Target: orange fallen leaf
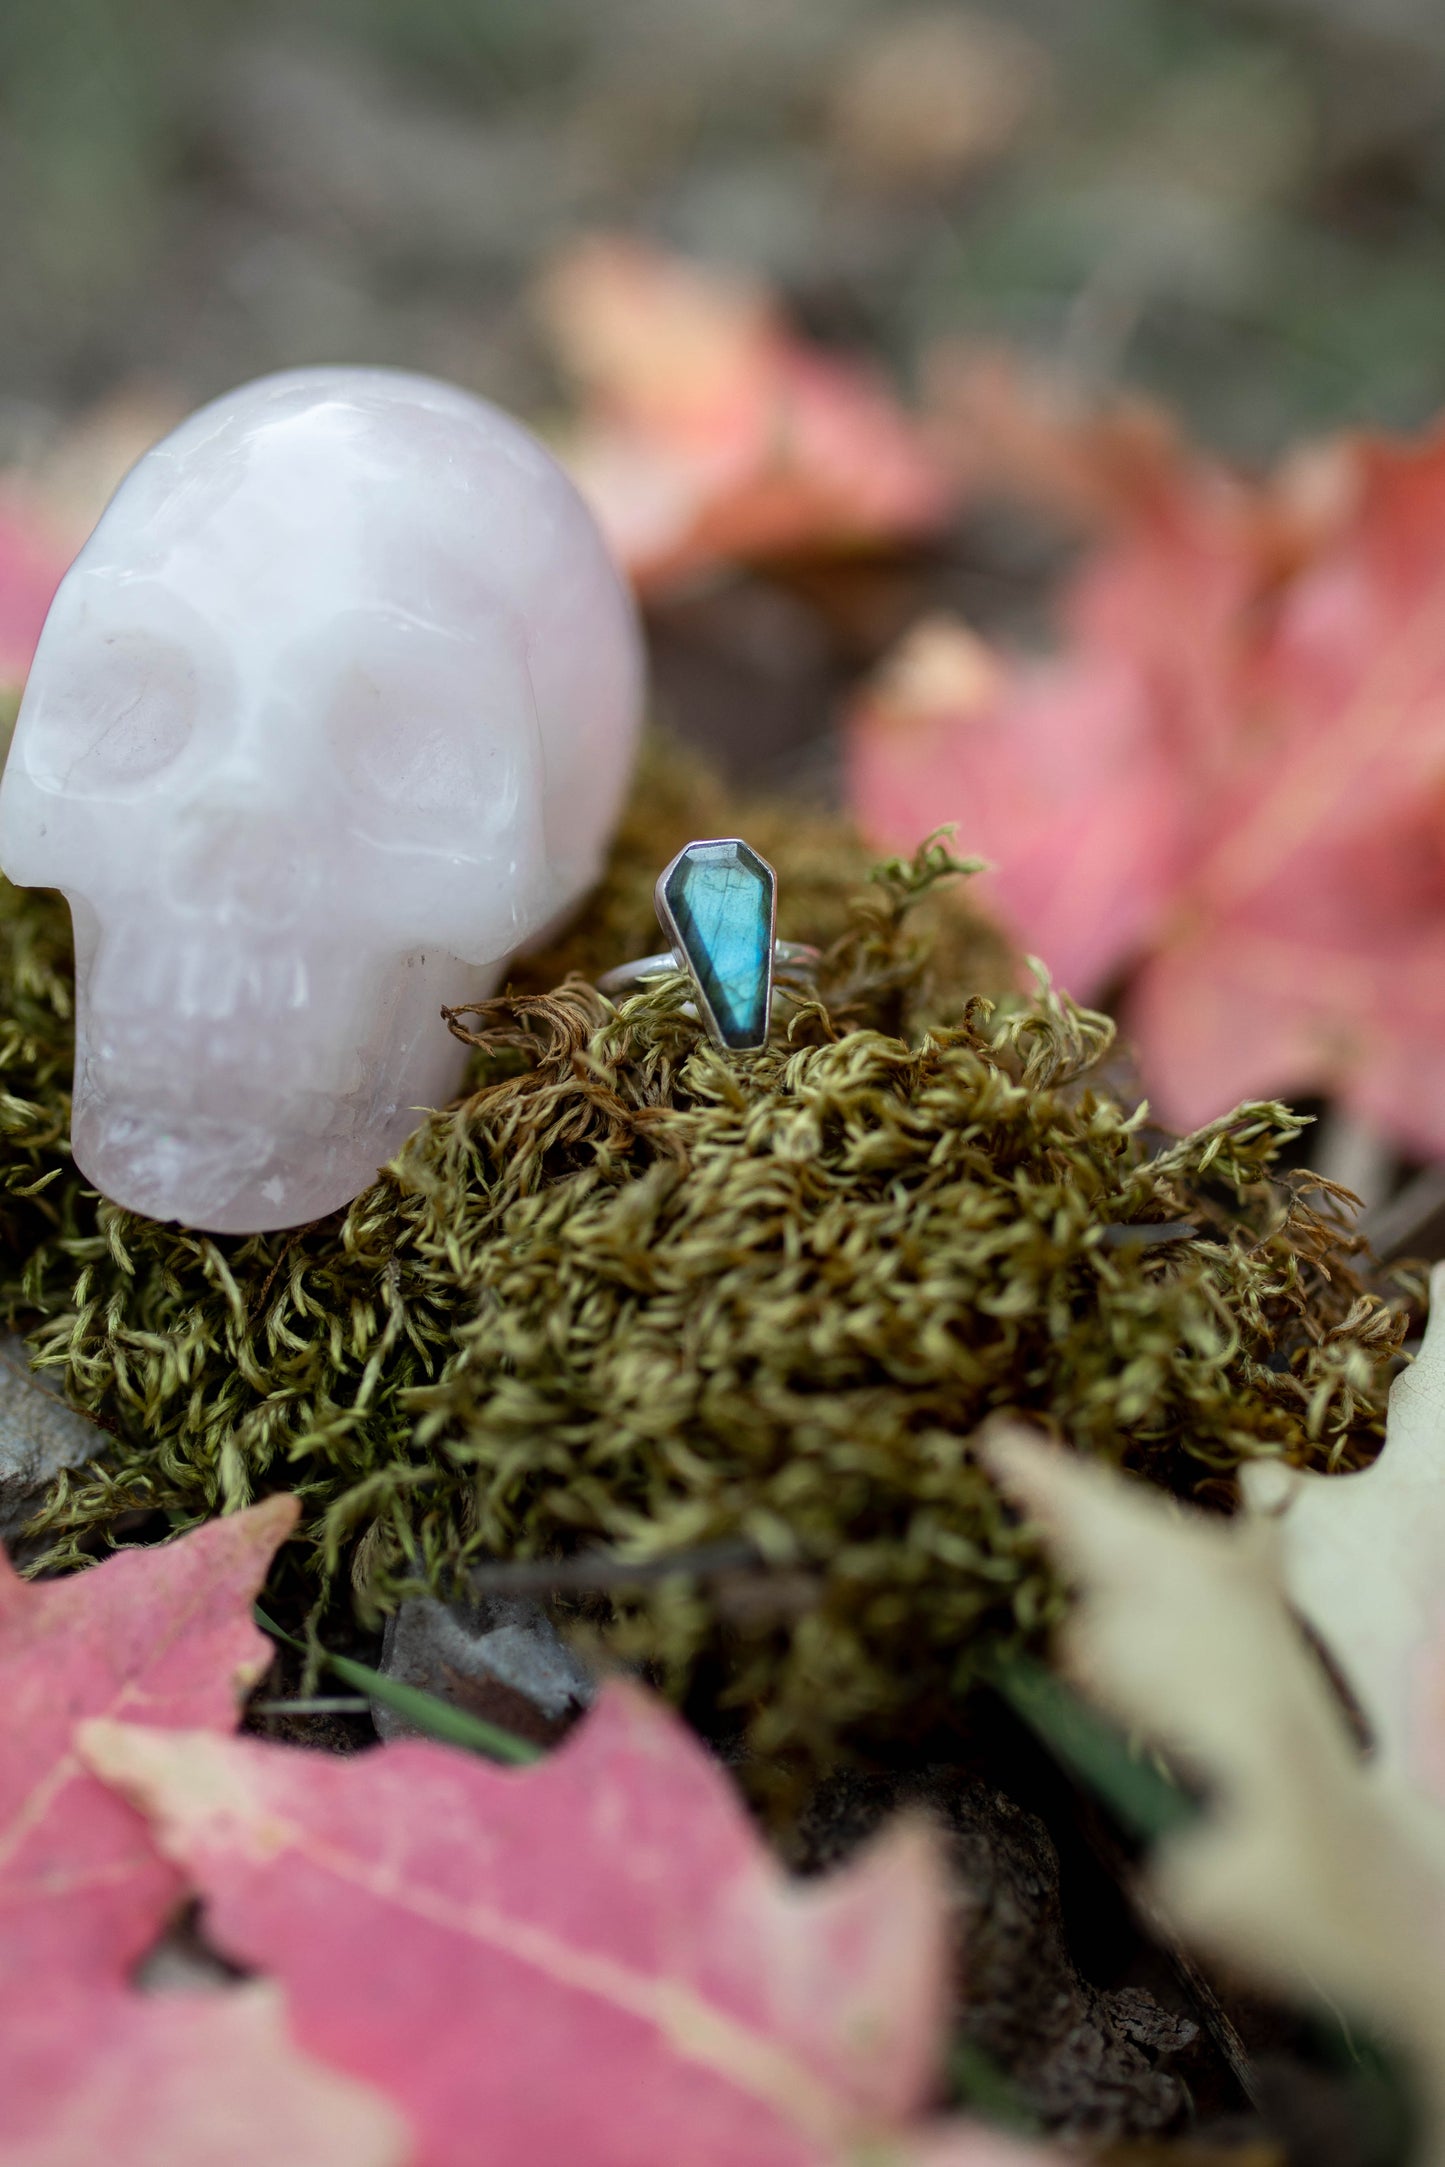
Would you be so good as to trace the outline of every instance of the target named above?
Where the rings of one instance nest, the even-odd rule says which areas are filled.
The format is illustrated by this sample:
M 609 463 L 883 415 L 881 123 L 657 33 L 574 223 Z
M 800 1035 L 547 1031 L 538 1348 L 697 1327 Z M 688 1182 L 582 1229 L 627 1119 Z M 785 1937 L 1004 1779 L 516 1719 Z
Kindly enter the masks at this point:
M 791 330 L 768 293 L 752 280 L 726 275 L 629 239 L 595 236 L 558 259 L 539 288 L 542 318 L 583 399 L 580 425 L 560 448 L 634 580 L 649 589 L 722 562 L 814 549 L 835 549 L 912 538 L 933 530 L 948 513 L 951 491 L 924 437 L 870 371 L 807 344 Z

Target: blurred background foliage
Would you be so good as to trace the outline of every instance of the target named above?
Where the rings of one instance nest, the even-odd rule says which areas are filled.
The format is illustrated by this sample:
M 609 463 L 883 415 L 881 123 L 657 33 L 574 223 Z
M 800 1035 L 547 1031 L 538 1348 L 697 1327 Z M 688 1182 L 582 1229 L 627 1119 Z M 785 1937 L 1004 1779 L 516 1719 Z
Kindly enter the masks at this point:
M 343 358 L 419 365 L 533 410 L 553 394 L 524 298 L 535 263 L 579 228 L 618 224 L 771 274 L 818 335 L 884 352 L 906 378 L 940 332 L 985 333 L 1060 355 L 1085 382 L 1125 380 L 1166 395 L 1214 443 L 1252 457 L 1342 418 L 1414 425 L 1439 405 L 1444 388 L 1445 10 L 1426 0 L 1002 0 L 993 13 L 888 0 L 6 0 L 0 11 L 0 457 L 120 383 L 153 378 L 187 401 L 281 363 Z

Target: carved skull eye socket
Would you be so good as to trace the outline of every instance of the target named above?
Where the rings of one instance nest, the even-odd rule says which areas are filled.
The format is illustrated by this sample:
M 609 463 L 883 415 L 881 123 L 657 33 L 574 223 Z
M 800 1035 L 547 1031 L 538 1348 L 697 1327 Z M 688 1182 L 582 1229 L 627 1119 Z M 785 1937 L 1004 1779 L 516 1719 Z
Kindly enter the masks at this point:
M 537 786 L 538 743 L 529 680 L 509 642 L 449 642 L 423 658 L 404 640 L 396 649 L 350 660 L 334 684 L 328 731 L 337 765 L 350 786 L 350 822 L 357 833 L 383 848 L 431 851 L 449 856 L 473 855 L 517 819 L 518 808 Z
M 28 764 L 33 778 L 45 788 L 78 796 L 125 794 L 170 766 L 188 746 L 197 716 L 199 695 L 195 660 L 182 646 L 145 630 L 100 632 L 74 646 L 56 673 L 46 672 L 27 722 Z

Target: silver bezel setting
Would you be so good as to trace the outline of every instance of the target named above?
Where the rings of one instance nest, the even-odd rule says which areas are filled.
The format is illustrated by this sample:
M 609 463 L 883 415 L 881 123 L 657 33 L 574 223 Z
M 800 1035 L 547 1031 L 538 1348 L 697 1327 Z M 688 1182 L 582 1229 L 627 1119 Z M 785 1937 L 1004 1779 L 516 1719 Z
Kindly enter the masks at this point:
M 675 854 L 659 875 L 653 891 L 656 913 L 678 966 L 692 983 L 698 1013 L 713 1044 L 726 1053 L 749 1053 L 762 1050 L 767 1044 L 771 1021 L 776 956 L 777 870 L 744 837 L 732 836 L 694 839 Z M 683 938 L 666 896 L 666 884 L 675 870 L 692 851 L 731 845 L 745 852 L 767 873 L 769 897 L 763 1013 L 763 1037 L 747 1045 L 733 1045 L 724 1037 L 718 1021 L 684 945 Z

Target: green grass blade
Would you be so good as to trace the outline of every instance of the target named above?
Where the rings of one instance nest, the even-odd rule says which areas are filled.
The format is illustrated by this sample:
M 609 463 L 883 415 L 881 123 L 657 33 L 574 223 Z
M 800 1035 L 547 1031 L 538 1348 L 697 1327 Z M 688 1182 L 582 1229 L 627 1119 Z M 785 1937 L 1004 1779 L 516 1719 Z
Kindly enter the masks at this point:
M 1197 1802 L 1130 1744 L 1126 1737 L 1044 1664 L 1021 1654 L 996 1652 L 982 1671 L 987 1681 L 1064 1767 L 1108 1806 L 1122 1826 L 1135 1837 L 1153 1841 L 1195 1817 Z
M 369 1700 L 388 1706 L 427 1736 L 503 1763 L 526 1766 L 543 1758 L 543 1748 L 420 1689 L 396 1680 L 350 1657 L 319 1648 L 322 1663 L 339 1679 L 365 1694 Z M 272 1621 L 258 1604 L 252 1607 L 257 1624 L 271 1637 L 304 1654 L 307 1645 Z

